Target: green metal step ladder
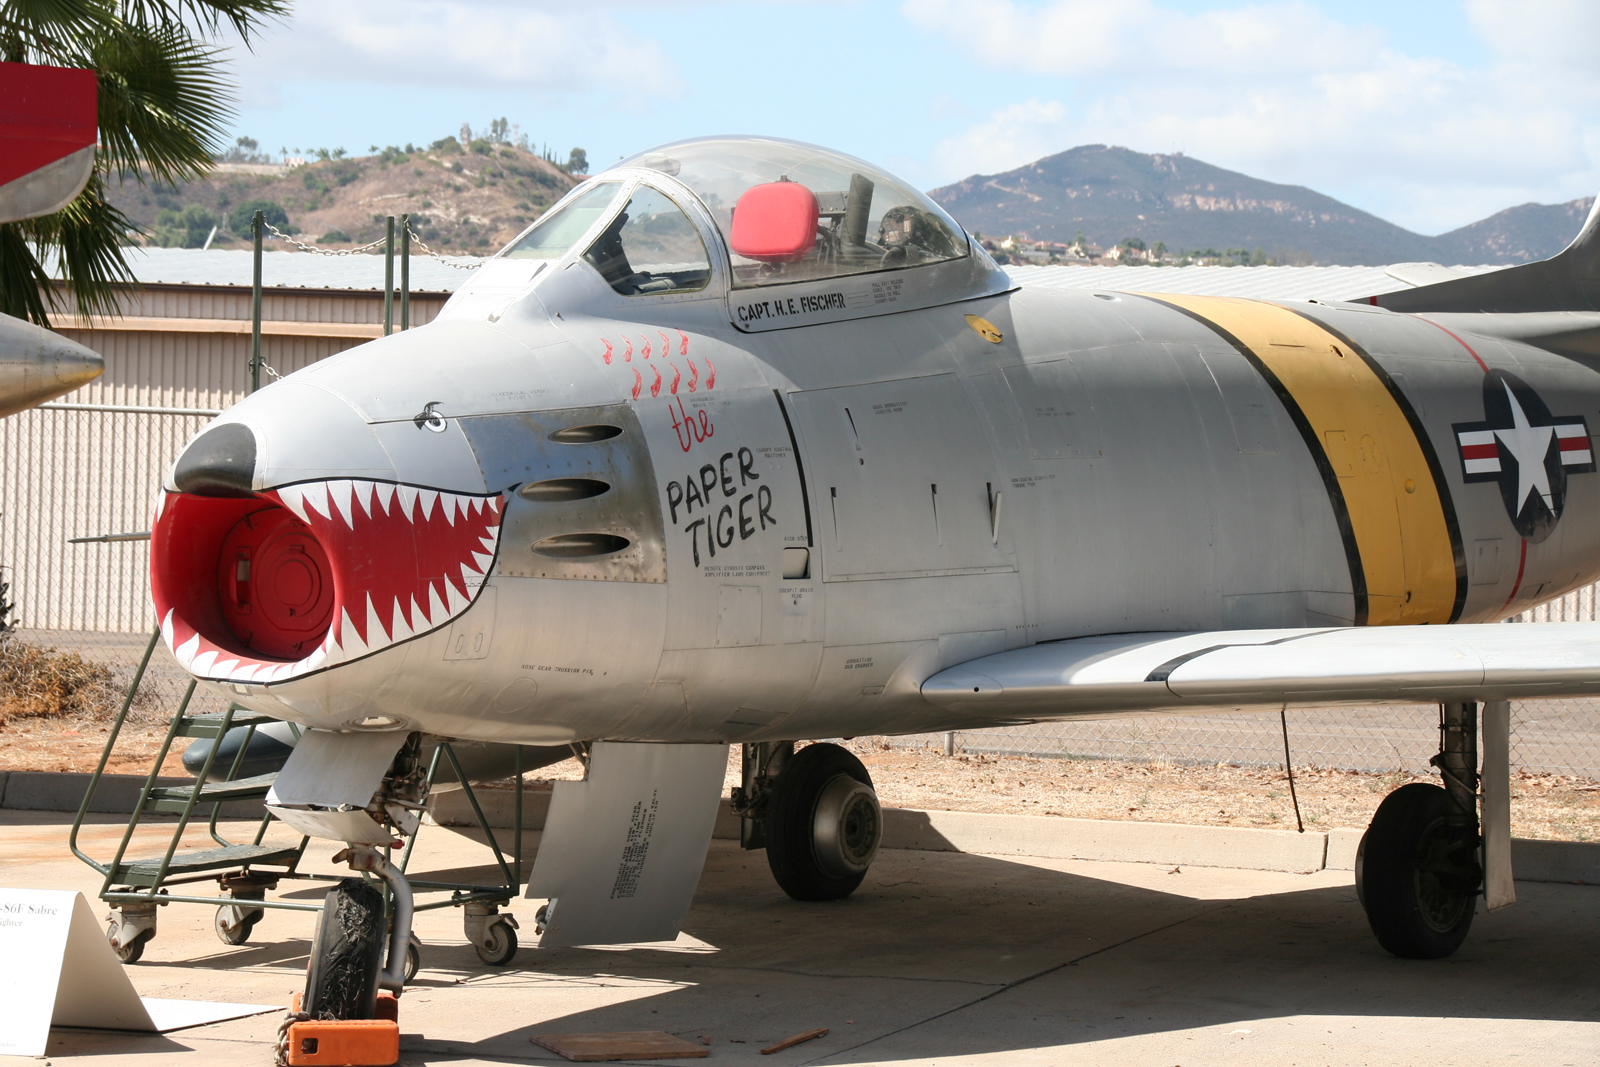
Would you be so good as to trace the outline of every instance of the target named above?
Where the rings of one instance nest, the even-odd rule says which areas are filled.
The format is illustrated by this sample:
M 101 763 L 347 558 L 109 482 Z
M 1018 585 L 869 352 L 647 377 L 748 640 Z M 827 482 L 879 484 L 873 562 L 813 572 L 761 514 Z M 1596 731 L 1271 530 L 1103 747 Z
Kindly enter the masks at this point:
M 265 898 L 282 880 L 337 881 L 348 873 L 306 873 L 299 868 L 311 838 L 303 836 L 295 846 L 263 843 L 276 816 L 264 809 L 250 842 L 226 839 L 217 825 L 227 802 L 265 800 L 277 772 L 236 780 L 257 727 L 279 721 L 233 704 L 223 713 L 188 713 L 198 683 L 190 680 L 140 792 L 114 857 L 107 863 L 92 858 L 77 844 L 80 832 L 161 637 L 159 628 L 152 636 L 126 694 L 73 822 L 68 842 L 74 855 L 104 876 L 99 897 L 116 909 L 106 935 L 121 960 L 135 963 L 156 932 L 158 907 L 176 903 L 217 905 L 214 928 L 224 943 L 242 945 L 267 909 L 320 912 L 322 904 Z M 413 890 L 449 891 L 449 898 L 416 904 L 415 911 L 461 906 L 467 935 L 485 963 L 505 964 L 516 951 L 516 919 L 497 910 L 519 896 L 523 868 L 522 829 L 523 789 L 519 748 L 516 775 L 514 837 L 509 865 L 452 747 L 441 740 L 433 752 L 427 776 L 430 783 L 446 759 L 465 793 L 505 883 L 489 886 L 411 879 Z M 214 740 L 194 783 L 160 784 L 160 772 L 178 738 Z M 129 859 L 127 850 L 146 815 L 177 815 L 164 853 Z M 210 808 L 207 830 L 216 847 L 179 853 L 184 835 L 202 805 Z M 225 775 L 211 781 L 222 737 L 240 727 L 248 729 Z M 172 893 L 173 888 L 214 880 L 225 896 Z M 407 971 L 408 981 L 420 958 L 420 946 L 414 937 Z M 402 872 L 408 867 L 417 838 L 412 834 L 399 865 Z

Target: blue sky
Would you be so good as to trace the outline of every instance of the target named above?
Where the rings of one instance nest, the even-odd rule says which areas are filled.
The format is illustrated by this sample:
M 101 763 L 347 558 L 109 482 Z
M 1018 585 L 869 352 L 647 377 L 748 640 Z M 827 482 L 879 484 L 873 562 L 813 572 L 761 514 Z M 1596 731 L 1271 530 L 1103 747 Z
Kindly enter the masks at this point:
M 1590 0 L 1440 0 L 1240 3 L 1187 0 L 942 0 L 735 3 L 515 0 L 325 0 L 305 4 L 236 62 L 241 109 L 236 130 L 272 149 L 421 143 L 503 116 L 562 153 L 579 144 L 600 164 L 658 143 L 715 132 L 767 133 L 825 144 L 879 162 L 925 188 L 1014 167 L 1078 144 L 1105 142 L 1149 152 L 1178 152 L 1270 180 L 1307 185 L 1420 232 L 1440 233 L 1516 203 L 1565 201 L 1600 189 L 1600 5 Z

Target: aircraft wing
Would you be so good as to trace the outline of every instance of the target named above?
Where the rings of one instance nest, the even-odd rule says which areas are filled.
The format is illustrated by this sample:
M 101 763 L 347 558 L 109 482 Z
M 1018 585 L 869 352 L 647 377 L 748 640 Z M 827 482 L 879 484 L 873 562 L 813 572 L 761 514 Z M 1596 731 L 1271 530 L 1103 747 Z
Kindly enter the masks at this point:
M 1478 624 L 1120 634 L 1060 640 L 983 657 L 940 671 L 921 685 L 922 695 L 938 706 L 971 714 L 974 721 L 1015 722 L 1159 711 L 1179 712 L 1512 699 L 1600 694 L 1600 623 L 1552 623 L 1532 625 Z

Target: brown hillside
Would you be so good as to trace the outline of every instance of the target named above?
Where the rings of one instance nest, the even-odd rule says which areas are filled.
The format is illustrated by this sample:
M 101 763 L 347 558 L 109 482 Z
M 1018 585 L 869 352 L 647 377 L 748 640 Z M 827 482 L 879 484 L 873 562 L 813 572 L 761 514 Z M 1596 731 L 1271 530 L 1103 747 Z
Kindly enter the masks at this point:
M 143 228 L 154 231 L 156 243 L 199 245 L 214 221 L 222 226 L 212 246 L 239 247 L 249 241 L 247 222 L 230 227 L 227 217 L 249 201 L 264 200 L 281 205 L 301 241 L 338 248 L 369 242 L 384 235 L 384 216 L 411 213 L 415 231 L 436 251 L 479 255 L 499 249 L 578 181 L 538 155 L 511 146 L 480 143 L 465 153 L 449 138 L 445 147 L 408 153 L 392 148 L 378 155 L 317 161 L 285 171 L 272 167 L 220 164 L 208 178 L 175 188 L 127 184 L 114 192 L 111 200 Z M 189 238 L 171 216 L 174 212 L 183 214 Z M 325 235 L 340 233 L 349 240 L 322 240 Z

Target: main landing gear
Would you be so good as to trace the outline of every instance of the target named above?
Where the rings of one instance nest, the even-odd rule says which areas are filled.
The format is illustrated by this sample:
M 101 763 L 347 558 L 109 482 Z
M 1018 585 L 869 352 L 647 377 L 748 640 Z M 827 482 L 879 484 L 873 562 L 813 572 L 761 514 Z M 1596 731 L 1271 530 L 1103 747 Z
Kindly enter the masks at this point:
M 1375 937 L 1387 951 L 1402 958 L 1429 959 L 1448 957 L 1462 944 L 1471 926 L 1484 873 L 1479 858 L 1480 839 L 1478 813 L 1477 704 L 1468 702 L 1441 705 L 1441 752 L 1430 761 L 1441 771 L 1445 787 L 1424 783 L 1411 783 L 1389 794 L 1378 808 L 1358 848 L 1355 871 L 1357 892 Z
M 860 884 L 878 851 L 882 830 L 882 812 L 866 768 L 850 751 L 829 742 L 809 745 L 796 752 L 792 741 L 744 744 L 742 785 L 734 794 L 733 809 L 741 815 L 741 844 L 748 849 L 765 847 L 770 868 L 780 887 L 792 898 L 809 902 L 847 898 Z

